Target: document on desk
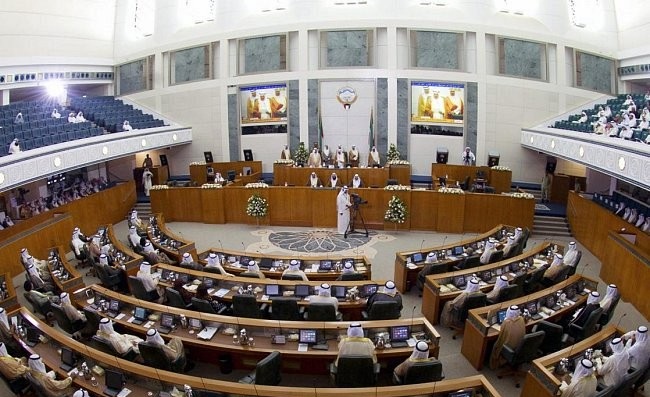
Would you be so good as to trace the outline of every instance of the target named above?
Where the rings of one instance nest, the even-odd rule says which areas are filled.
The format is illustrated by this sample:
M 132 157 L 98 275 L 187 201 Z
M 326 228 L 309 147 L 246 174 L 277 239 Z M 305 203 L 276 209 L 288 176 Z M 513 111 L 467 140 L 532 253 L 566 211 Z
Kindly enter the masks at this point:
M 207 326 L 209 327 L 205 327 L 202 331 L 197 334 L 197 338 L 204 340 L 209 340 L 214 336 L 218 329 L 218 327 L 211 327 Z
M 118 314 L 115 318 L 116 320 L 120 320 L 126 316 L 126 314 L 125 313 L 122 313 Z
M 305 343 L 299 343 L 298 346 L 298 351 L 301 352 L 306 352 L 308 351 L 308 347 L 309 345 Z
M 220 298 L 224 296 L 231 290 L 228 289 L 222 288 L 218 290 L 215 295 Z
M 409 263 L 405 266 L 409 269 L 417 269 L 418 267 L 417 265 L 412 263 Z
M 117 397 L 124 397 L 128 396 L 131 392 L 131 390 L 127 388 L 123 388 L 116 396 Z
M 194 284 L 190 284 L 190 285 L 183 286 L 183 288 L 190 292 L 196 292 L 198 285 Z

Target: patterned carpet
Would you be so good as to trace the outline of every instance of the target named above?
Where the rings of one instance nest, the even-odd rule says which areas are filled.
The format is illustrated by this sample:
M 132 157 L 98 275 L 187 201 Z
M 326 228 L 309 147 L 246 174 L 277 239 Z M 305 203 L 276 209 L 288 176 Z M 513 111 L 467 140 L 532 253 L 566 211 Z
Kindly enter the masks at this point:
M 370 230 L 368 238 L 363 234 L 352 234 L 345 238 L 333 230 L 317 229 L 300 231 L 287 231 L 257 230 L 250 233 L 261 238 L 261 242 L 247 246 L 247 252 L 267 252 L 305 253 L 307 255 L 321 255 L 325 253 L 336 253 L 336 255 L 348 255 L 352 256 L 363 255 L 369 258 L 373 258 L 377 252 L 372 246 L 378 242 L 393 241 L 395 237 Z

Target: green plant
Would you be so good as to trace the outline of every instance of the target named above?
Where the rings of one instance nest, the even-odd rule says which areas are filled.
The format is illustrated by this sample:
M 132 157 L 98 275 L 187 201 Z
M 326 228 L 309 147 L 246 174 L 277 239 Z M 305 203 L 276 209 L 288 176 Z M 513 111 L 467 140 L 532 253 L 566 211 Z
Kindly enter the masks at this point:
M 403 200 L 398 197 L 394 195 L 389 201 L 387 210 L 386 210 L 384 219 L 389 222 L 396 223 L 405 223 L 406 219 L 408 215 L 408 211 L 406 205 Z
M 309 154 L 306 149 L 305 146 L 304 142 L 300 142 L 298 149 L 294 152 L 293 159 L 296 163 L 300 165 L 302 164 L 303 165 L 307 162 Z
M 391 143 L 388 150 L 387 155 L 387 161 L 395 161 L 400 160 L 400 154 L 396 147 L 395 143 Z

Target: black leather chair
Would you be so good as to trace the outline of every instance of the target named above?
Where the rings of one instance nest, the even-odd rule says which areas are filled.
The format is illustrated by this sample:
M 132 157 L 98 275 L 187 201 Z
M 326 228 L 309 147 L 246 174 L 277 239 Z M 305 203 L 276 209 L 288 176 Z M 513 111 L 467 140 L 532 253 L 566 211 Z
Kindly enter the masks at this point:
M 607 325 L 611 319 L 618 304 L 620 299 L 620 295 L 619 295 L 611 302 L 610 306 L 606 312 L 604 310 L 598 322 L 598 328 L 601 328 Z
M 281 381 L 281 367 L 282 363 L 280 351 L 274 351 L 257 363 L 255 371 L 254 371 L 245 377 L 239 380 L 240 383 L 277 386 Z
M 160 297 L 158 293 L 155 289 L 151 291 L 147 291 L 142 281 L 135 276 L 128 276 L 128 283 L 131 294 L 135 296 L 138 299 L 152 302 L 158 300 Z
M 571 268 L 568 274 L 568 278 L 569 277 L 575 274 L 577 269 L 578 265 L 580 262 L 582 255 L 582 251 L 580 250 L 578 250 L 576 257 L 576 262 L 574 266 L 570 266 Z
M 563 343 L 576 343 L 592 335 L 596 332 L 597 325 L 600 318 L 602 314 L 603 310 L 602 308 L 595 308 L 589 315 L 583 326 L 581 326 L 571 323 L 569 324 L 568 333 L 563 336 Z
M 159 344 L 145 342 L 138 343 L 139 351 L 145 365 L 158 369 L 180 373 L 184 372 L 186 362 L 185 355 L 182 355 L 173 361 L 168 358 L 163 349 Z
M 336 280 L 341 281 L 358 281 L 365 280 L 366 278 L 364 274 L 360 273 L 348 273 L 344 274 L 340 274 L 342 275 Z
M 330 364 L 330 372 L 334 378 L 336 387 L 370 387 L 375 385 L 380 371 L 380 363 L 373 363 L 372 357 L 364 356 L 340 356 L 337 363 Z
M 83 336 L 89 338 L 97 332 L 102 316 L 95 310 L 87 307 L 83 309 L 87 321 L 85 328 L 81 331 Z
M 489 256 L 488 261 L 489 264 L 498 262 L 502 260 L 503 258 L 503 252 L 502 250 L 499 250 L 495 251 Z
M 430 264 L 424 265 L 423 269 L 418 273 L 416 283 L 417 287 L 419 290 L 419 296 L 421 296 L 424 289 L 424 286 L 426 282 L 426 276 L 434 274 L 439 274 L 447 272 L 448 268 L 447 264 Z
M 546 355 L 557 351 L 563 349 L 562 337 L 564 332 L 562 326 L 546 321 L 541 321 L 533 326 L 532 332 L 545 331 L 545 336 L 540 348 L 542 355 Z
M 192 304 L 186 304 L 181 295 L 178 291 L 170 287 L 166 287 L 165 290 L 166 301 L 167 305 L 182 309 L 190 309 L 192 306 Z
M 513 285 L 508 285 L 501 288 L 498 292 L 497 297 L 494 303 L 499 303 L 508 301 L 514 299 L 518 297 L 519 290 L 519 286 L 515 284 L 511 284 Z
M 401 315 L 401 310 L 400 310 L 398 302 L 392 301 L 378 301 L 373 303 L 370 308 L 366 311 L 362 311 L 362 317 L 364 321 L 373 320 L 386 320 L 399 319 Z
M 528 278 L 528 274 L 527 273 L 523 273 L 519 275 L 518 275 L 514 278 L 511 281 L 510 285 L 516 285 L 517 287 L 517 296 L 523 296 L 524 294 L 524 288 L 525 282 Z
M 238 295 L 233 296 L 232 303 L 233 315 L 237 317 L 256 318 L 263 318 L 263 312 L 258 304 L 255 296 L 251 295 L 238 294 Z
M 468 269 L 480 266 L 481 264 L 480 259 L 480 255 L 472 255 L 474 256 L 469 256 L 465 258 L 465 260 L 460 263 L 456 266 L 453 267 L 454 270 L 461 270 Z
M 571 266 L 565 266 L 552 278 L 543 277 L 540 282 L 543 288 L 547 288 L 557 284 L 562 281 L 563 281 L 567 278 L 569 273 L 571 270 Z
M 204 299 L 200 299 L 192 296 L 191 300 L 191 304 L 192 310 L 198 311 L 200 312 L 213 314 L 217 314 L 217 312 L 213 307 L 210 302 Z
M 412 364 L 407 370 L 403 378 L 401 380 L 397 375 L 393 374 L 393 382 L 398 385 L 403 384 L 412 384 L 432 382 L 436 382 L 444 379 L 445 377 L 442 367 L 442 363 L 434 358 L 427 361 L 419 361 Z
M 334 306 L 330 304 L 326 303 L 310 303 L 307 310 L 304 315 L 305 320 L 312 321 L 340 321 L 342 318 L 341 314 L 337 312 Z
M 270 319 L 288 321 L 302 321 L 304 309 L 302 313 L 298 305 L 298 300 L 291 297 L 273 297 L 271 300 L 271 306 L 269 311 Z
M 63 310 L 62 307 L 56 304 L 52 303 L 51 306 L 53 316 L 55 320 L 59 326 L 62 330 L 69 334 L 73 334 L 83 328 L 85 324 L 81 321 L 77 322 L 74 322 L 69 319 Z
M 210 273 L 219 274 L 223 274 L 221 271 L 221 269 L 217 267 L 210 267 L 204 266 L 203 271 Z
M 645 367 L 645 369 L 643 373 L 640 378 L 636 381 L 633 388 L 635 392 L 643 387 L 650 379 L 650 358 L 648 358 L 648 361 Z
M 544 331 L 539 331 L 525 335 L 519 346 L 514 350 L 504 344 L 501 355 L 507 362 L 511 369 L 508 374 L 515 375 L 516 382 L 515 386 L 519 389 L 520 385 L 519 376 L 523 375 L 524 372 L 518 370 L 520 366 L 533 360 L 539 357 L 539 348 L 544 339 L 545 335 Z M 500 373 L 497 378 L 501 378 L 507 374 L 506 373 Z
M 27 378 L 22 376 L 10 380 L 0 373 L 0 376 L 6 384 L 9 389 L 17 396 L 22 396 L 27 395 L 31 388 L 31 384 Z
M 24 292 L 24 296 L 28 302 L 32 305 L 33 313 L 39 314 L 47 320 L 50 312 L 51 314 L 51 304 L 50 300 L 45 301 L 41 302 L 31 299 L 29 292 Z
M 51 393 L 49 393 L 41 383 L 40 381 L 39 381 L 33 376 L 29 373 L 28 372 L 25 376 L 25 377 L 28 381 L 31 387 L 32 391 L 34 391 L 37 397 L 58 397 L 58 395 L 56 396 Z
M 239 274 L 238 277 L 254 278 L 259 279 L 260 277 L 258 273 L 250 272 L 246 271 Z
M 460 183 L 460 185 L 461 189 L 466 191 L 467 190 L 471 187 L 470 182 L 470 176 L 466 176 L 464 182 Z
M 121 278 L 120 274 L 116 274 L 110 275 L 106 270 L 104 265 L 94 264 L 93 267 L 94 267 L 96 276 L 99 278 L 103 286 L 110 289 L 116 290 L 118 287 L 121 282 Z
M 469 310 L 486 306 L 487 301 L 486 294 L 480 292 L 476 292 L 471 294 L 467 297 L 463 306 L 461 307 L 459 315 L 459 324 L 463 325 L 453 325 L 452 328 L 455 331 L 451 339 L 456 339 L 457 336 L 463 334 L 464 330 L 465 323 L 468 316 Z
M 611 395 L 620 396 L 624 396 L 629 395 L 632 393 L 634 385 L 642 376 L 644 372 L 645 368 L 636 369 L 631 367 L 627 374 L 624 375 L 623 380 L 620 385 L 616 386 L 614 393 Z
M 95 347 L 99 350 L 107 354 L 115 356 L 126 360 L 131 361 L 138 355 L 133 348 L 129 348 L 124 354 L 121 354 L 115 350 L 110 342 L 96 335 L 95 334 L 92 338 Z
M 611 397 L 616 390 L 615 386 L 606 386 L 599 383 L 597 389 L 597 391 L 594 397 Z
M 530 294 L 539 290 L 541 285 L 541 281 L 544 277 L 544 273 L 548 267 L 543 266 L 533 271 L 525 280 L 523 286 L 524 294 L 526 295 Z
M 293 274 L 285 274 L 287 275 L 282 275 L 281 278 L 283 280 L 302 281 L 303 281 L 303 279 L 301 275 Z

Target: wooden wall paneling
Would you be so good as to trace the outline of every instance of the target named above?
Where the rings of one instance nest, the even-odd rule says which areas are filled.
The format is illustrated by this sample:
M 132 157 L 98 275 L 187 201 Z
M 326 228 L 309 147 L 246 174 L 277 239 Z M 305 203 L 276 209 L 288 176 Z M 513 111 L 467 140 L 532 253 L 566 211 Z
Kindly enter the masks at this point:
M 438 213 L 436 230 L 440 232 L 457 233 L 462 233 L 463 231 L 464 220 L 465 198 L 465 194 L 455 195 L 457 194 L 436 193 L 432 193 L 438 195 Z
M 200 200 L 201 216 L 202 222 L 210 224 L 221 224 L 225 223 L 226 194 L 223 187 L 220 189 L 204 189 L 201 191 Z
M 295 188 L 290 190 L 284 189 L 275 189 L 280 191 L 279 197 L 281 201 L 286 201 L 290 206 L 289 210 L 291 222 L 290 226 L 299 226 L 308 227 L 312 225 L 312 216 L 311 205 L 312 195 L 311 188 L 307 187 L 302 187 L 300 188 Z M 274 204 L 278 202 L 277 198 L 274 202 Z
M 338 194 L 338 190 L 328 189 L 312 189 L 311 192 L 312 201 L 311 199 L 312 225 L 314 227 L 331 228 L 337 228 L 337 217 L 336 198 Z
M 405 222 L 400 224 L 396 224 L 388 221 L 384 221 L 384 230 L 409 230 L 411 223 L 411 218 L 413 215 L 411 205 L 411 191 L 399 191 L 383 190 L 383 210 L 380 214 L 380 219 L 384 219 L 385 213 L 388 208 L 388 204 L 390 200 L 393 196 L 399 197 L 404 203 L 407 209 L 408 213 Z
M 304 189 L 296 187 L 291 189 L 280 189 L 270 188 L 270 204 L 269 209 L 270 223 L 276 225 L 286 225 L 284 226 L 292 225 L 292 208 L 301 205 L 297 201 L 297 193 Z
M 438 206 L 438 199 L 439 195 L 426 191 L 411 190 L 410 222 L 412 230 L 437 230 Z

